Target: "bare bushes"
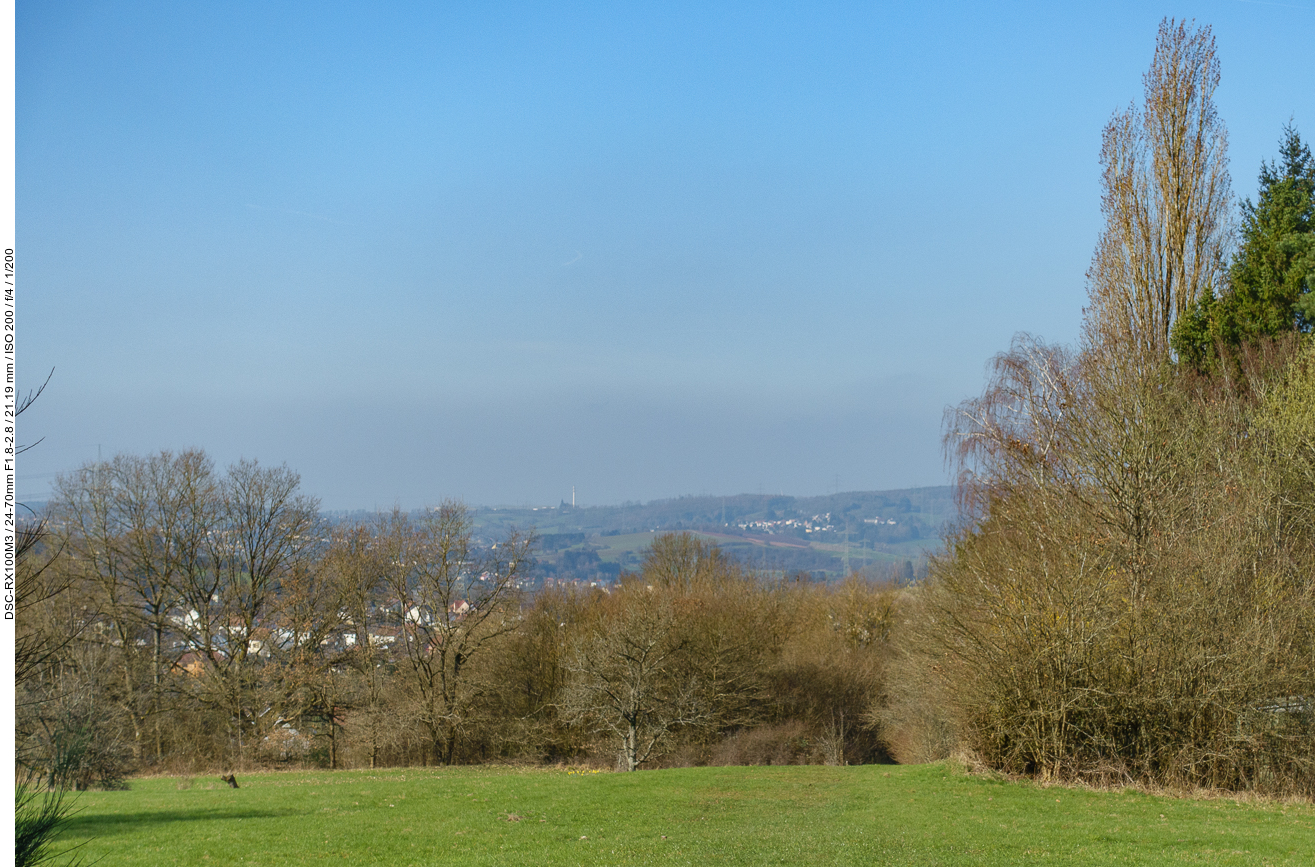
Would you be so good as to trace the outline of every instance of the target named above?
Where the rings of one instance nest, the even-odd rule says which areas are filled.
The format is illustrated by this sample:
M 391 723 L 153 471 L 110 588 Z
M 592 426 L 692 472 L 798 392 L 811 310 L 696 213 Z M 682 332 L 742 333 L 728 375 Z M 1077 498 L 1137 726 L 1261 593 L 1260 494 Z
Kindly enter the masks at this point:
M 571 606 L 558 597 L 542 596 L 542 605 L 571 613 L 558 621 L 558 642 L 552 650 L 539 645 L 541 654 L 559 660 L 556 674 L 542 673 L 535 683 L 558 682 L 557 699 L 542 704 L 555 710 L 539 716 L 556 722 L 543 730 L 556 738 L 573 731 L 576 749 L 616 751 L 623 769 L 671 764 L 828 762 L 837 764 L 878 760 L 886 755 L 866 714 L 880 683 L 893 614 L 894 591 L 856 579 L 836 588 L 795 582 L 764 584 L 741 572 L 712 546 L 689 535 L 658 537 L 642 571 L 609 592 L 578 597 Z M 525 619 L 532 635 L 547 636 L 531 612 Z
M 818 744 L 814 729 L 800 719 L 764 725 L 730 734 L 713 746 L 707 764 L 718 766 L 825 764 L 825 758 Z
M 777 589 L 789 610 L 791 628 L 767 672 L 772 700 L 767 719 L 775 725 L 798 720 L 807 725 L 823 763 L 840 764 L 885 761 L 888 754 L 868 713 L 885 680 L 892 635 L 902 591 L 853 576 L 832 588 L 803 583 Z
M 953 541 L 950 555 L 936 563 L 923 603 L 921 644 L 913 642 L 923 663 L 908 670 L 953 699 L 951 716 L 969 745 L 995 767 L 1014 772 L 1067 778 L 1119 773 L 1149 783 L 1315 793 L 1310 699 L 1314 694 L 1311 473 L 1315 433 L 1315 346 L 1308 342 L 1291 366 L 1255 370 L 1245 389 L 1204 384 L 1165 365 L 1138 375 L 1093 352 L 1076 358 L 1026 340 L 998 361 L 991 388 L 956 416 L 950 435 L 971 473 L 964 478 L 965 498 L 978 520 Z
M 778 597 L 754 582 L 712 546 L 687 533 L 656 538 L 640 574 L 625 578 L 611 593 L 595 596 L 568 639 L 563 657 L 566 673 L 559 705 L 567 722 L 616 743 L 622 769 L 633 770 L 678 746 L 695 761 L 706 760 L 707 745 L 721 732 L 754 724 L 760 719 L 769 686 L 763 676 L 788 624 Z
M 869 706 L 867 719 L 880 738 L 881 745 L 891 759 L 903 765 L 945 760 L 956 752 L 963 740 L 952 680 L 945 671 L 945 648 L 937 639 L 936 620 L 928 613 L 927 594 L 916 590 L 903 593 L 900 615 L 886 666 L 887 673 Z
M 114 698 L 122 686 L 112 677 L 113 667 L 105 653 L 93 646 L 69 643 L 59 652 L 60 670 L 56 672 L 42 666 L 17 685 L 16 718 L 16 744 L 20 778 L 35 786 L 53 789 L 124 789 L 124 779 L 135 770 L 132 726 Z
M 493 661 L 493 677 L 499 688 L 490 694 L 484 719 L 485 729 L 497 744 L 497 754 L 505 759 L 541 762 L 560 762 L 576 760 L 588 753 L 592 736 L 571 724 L 560 700 L 570 676 L 568 666 L 572 640 L 593 616 L 593 607 L 604 594 L 598 590 L 580 591 L 567 587 L 544 588 L 524 607 L 517 629 L 501 644 Z

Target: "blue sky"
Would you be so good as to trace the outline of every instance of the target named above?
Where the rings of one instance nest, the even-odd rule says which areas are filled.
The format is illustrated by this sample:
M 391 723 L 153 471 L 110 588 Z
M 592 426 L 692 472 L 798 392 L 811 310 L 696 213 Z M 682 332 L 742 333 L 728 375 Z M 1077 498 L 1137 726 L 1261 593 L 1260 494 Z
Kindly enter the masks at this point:
M 732 4 L 18 3 L 17 156 L 20 382 L 30 388 L 55 367 L 49 390 L 23 420 L 23 440 L 46 439 L 20 461 L 19 495 L 42 500 L 55 474 L 112 453 L 203 447 L 222 465 L 243 456 L 292 467 L 327 509 L 414 506 L 456 496 L 477 504 L 554 504 L 576 487 L 581 503 L 598 504 L 698 493 L 779 492 L 803 494 L 945 483 L 939 436 L 943 409 L 979 391 L 986 361 L 1020 330 L 1067 342 L 1078 336 L 1086 271 L 1099 227 L 1098 155 L 1101 130 L 1113 111 L 1138 99 L 1161 16 L 1187 17 L 1214 26 L 1224 73 L 1217 101 L 1230 132 L 1234 192 L 1253 196 L 1260 159 L 1273 157 L 1285 121 L 1315 137 L 1310 47 L 1315 40 L 1315 1 L 1163 4 Z

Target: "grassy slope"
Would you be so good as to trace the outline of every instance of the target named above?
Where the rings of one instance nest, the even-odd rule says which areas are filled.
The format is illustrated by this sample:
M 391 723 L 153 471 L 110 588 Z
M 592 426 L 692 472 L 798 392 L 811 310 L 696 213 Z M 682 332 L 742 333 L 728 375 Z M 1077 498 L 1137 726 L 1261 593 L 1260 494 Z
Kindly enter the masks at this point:
M 230 790 L 208 777 L 181 791 L 177 779 L 136 780 L 130 792 L 85 794 L 67 842 L 95 837 L 83 851 L 106 867 L 118 865 L 505 864 L 1094 864 L 1306 864 L 1315 862 L 1315 807 L 1254 805 L 1053 789 L 962 776 L 939 765 L 921 766 L 703 768 L 622 774 L 579 774 L 562 771 L 470 768 L 273 774 L 241 777 L 242 789 Z
M 588 540 L 589 544 L 597 548 L 597 553 L 602 561 L 617 562 L 624 553 L 629 552 L 642 557 L 659 534 L 648 532 L 605 537 L 593 537 Z M 692 533 L 697 537 L 713 542 L 720 542 L 722 539 L 704 533 Z

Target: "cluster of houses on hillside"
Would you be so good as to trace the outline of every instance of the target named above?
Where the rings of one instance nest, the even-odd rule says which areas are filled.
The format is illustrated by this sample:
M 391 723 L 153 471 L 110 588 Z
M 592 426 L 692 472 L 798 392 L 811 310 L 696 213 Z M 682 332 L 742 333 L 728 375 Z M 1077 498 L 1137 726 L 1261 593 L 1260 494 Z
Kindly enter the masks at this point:
M 171 668 L 176 673 L 200 677 L 213 662 L 223 664 L 244 641 L 248 658 L 266 660 L 278 653 L 289 651 L 311 639 L 310 635 L 277 625 L 254 626 L 248 631 L 245 621 L 233 617 L 209 630 L 209 641 L 205 640 L 201 614 L 195 608 L 185 612 L 178 610 L 167 618 L 177 630 L 168 637 L 167 648 L 175 653 L 182 651 Z M 417 606 L 406 608 L 400 603 L 389 605 L 372 605 L 368 617 L 370 625 L 363 635 L 349 625 L 350 619 L 346 612 L 340 612 L 340 625 L 321 634 L 318 642 L 321 652 L 332 655 L 347 653 L 366 640 L 372 648 L 386 651 L 397 646 L 408 633 L 419 637 L 433 634 L 432 628 L 441 624 L 455 628 L 473 609 L 468 600 L 458 600 L 448 605 L 447 618 L 440 618 L 430 611 Z
M 806 518 L 791 518 L 776 520 L 761 520 L 737 524 L 741 530 L 768 534 L 797 533 L 802 530 L 805 534 L 836 531 L 837 527 L 832 524 L 832 516 L 830 512 Z M 896 525 L 896 520 L 878 517 L 864 519 L 864 523 Z
M 768 534 L 776 534 L 788 532 L 794 533 L 802 529 L 806 533 L 830 531 L 835 529 L 831 522 L 831 513 L 819 514 L 806 519 L 792 518 L 776 520 L 759 520 L 737 524 L 739 528 L 743 530 Z

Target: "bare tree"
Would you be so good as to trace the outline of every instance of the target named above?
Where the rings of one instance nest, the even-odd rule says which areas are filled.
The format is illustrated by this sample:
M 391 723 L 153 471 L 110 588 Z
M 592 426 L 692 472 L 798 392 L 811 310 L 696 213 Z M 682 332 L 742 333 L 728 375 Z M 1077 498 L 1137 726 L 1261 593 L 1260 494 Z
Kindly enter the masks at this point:
M 196 547 L 186 553 L 181 570 L 181 597 L 186 609 L 178 625 L 189 646 L 204 657 L 203 700 L 223 710 L 231 725 L 235 760 L 245 762 L 249 747 L 267 714 L 259 704 L 259 662 L 269 654 L 272 624 L 264 621 L 275 612 L 282 585 L 311 563 L 321 545 L 316 501 L 299 493 L 300 477 L 286 467 L 264 468 L 255 461 L 244 460 L 232 465 L 214 489 L 214 498 L 208 503 L 210 525 L 202 538 L 187 537 Z
M 71 573 L 49 569 L 63 547 L 58 544 L 47 548 L 49 536 L 46 518 L 19 503 L 32 517 L 31 521 L 19 519 L 15 531 L 15 613 L 16 619 L 15 654 L 15 679 L 19 685 L 35 674 L 37 670 L 74 637 L 75 633 L 67 630 L 53 632 L 40 628 L 33 616 L 40 607 L 71 587 Z M 32 406 L 47 386 L 53 373 L 53 368 L 43 384 L 20 399 L 15 411 L 15 420 Z M 37 445 L 39 441 L 17 447 L 12 454 L 20 454 Z
M 270 673 L 264 680 L 270 687 L 271 707 L 277 711 L 274 723 L 296 728 L 295 745 L 309 755 L 312 745 L 312 737 L 327 735 L 329 767 L 338 767 L 338 706 L 342 704 L 343 684 L 335 668 L 340 661 L 338 654 L 329 648 L 333 636 L 343 624 L 345 588 L 329 565 L 327 556 L 301 559 L 281 581 L 274 608 L 267 619 L 274 627 L 263 633 L 270 654 L 266 666 Z M 294 755 L 281 755 L 285 761 Z
M 55 513 L 65 536 L 70 558 L 95 594 L 95 604 L 100 613 L 95 634 L 118 659 L 116 699 L 132 724 L 134 756 L 141 759 L 149 697 L 141 684 L 142 652 L 149 613 L 142 607 L 156 601 L 167 612 L 170 601 L 163 596 L 152 597 L 151 589 L 162 590 L 159 575 L 148 558 L 138 558 L 131 549 L 132 504 L 122 482 L 133 475 L 139 459 L 124 456 L 114 461 L 89 464 L 57 479 Z M 138 571 L 142 559 L 147 560 L 147 571 Z M 146 589 L 145 599 L 138 589 Z
M 20 686 L 37 675 L 67 644 L 75 639 L 85 624 L 82 620 L 57 622 L 44 612 L 57 600 L 68 593 L 75 583 L 76 575 L 64 557 L 61 537 L 50 535 L 46 516 L 21 524 L 16 530 L 15 580 L 15 653 L 14 668 L 15 680 Z
M 258 649 L 268 656 L 272 636 L 255 637 L 264 617 L 276 613 L 276 596 L 307 568 L 317 541 L 315 502 L 297 494 L 298 477 L 285 468 L 263 468 L 249 460 L 233 465 L 224 479 L 216 479 L 210 460 L 200 451 L 164 452 L 145 458 L 127 455 L 84 467 L 58 480 L 56 514 L 67 541 L 70 558 L 97 592 L 105 638 L 120 659 L 118 697 L 134 731 L 138 757 L 150 723 L 155 760 L 162 758 L 166 679 L 180 655 L 191 650 L 205 655 L 207 678 L 236 722 L 239 746 L 255 712 L 244 696 L 252 689 L 252 662 Z
M 384 732 L 387 716 L 385 664 L 389 656 L 376 640 L 375 627 L 383 624 L 385 578 L 390 568 L 387 548 L 387 525 L 361 524 L 339 527 L 333 531 L 324 566 L 336 583 L 343 627 L 349 632 L 340 660 L 354 676 L 352 683 L 340 684 L 335 665 L 327 673 L 327 688 L 335 694 L 329 705 L 346 705 L 353 717 L 360 717 L 364 724 L 353 726 L 364 733 L 370 768 L 377 767 L 386 738 Z M 330 767 L 338 767 L 336 720 L 330 720 Z
M 568 666 L 572 679 L 562 698 L 563 714 L 572 721 L 614 735 L 620 743 L 621 767 L 632 772 L 651 758 L 667 737 L 678 728 L 703 722 L 707 710 L 699 700 L 698 682 L 688 676 L 681 657 L 686 650 L 669 593 L 634 578 L 601 602 L 600 616 L 577 637 Z
M 181 600 L 182 575 L 195 566 L 194 557 L 211 525 L 209 514 L 214 491 L 213 470 L 209 458 L 199 451 L 186 451 L 175 455 L 166 451 L 144 459 L 122 456 L 111 463 L 112 484 L 121 525 L 118 546 L 126 567 L 123 574 L 129 592 L 126 599 L 149 633 L 149 697 L 145 713 L 151 723 L 156 761 L 162 759 L 163 745 L 160 716 L 167 710 L 163 702 L 164 678 L 184 649 L 178 642 L 167 647 L 165 638 L 175 629 L 171 616 Z
M 1116 113 L 1105 130 L 1101 155 L 1104 226 L 1088 277 L 1090 298 L 1086 325 L 1088 345 L 1116 352 L 1149 352 L 1152 359 L 1167 355 L 1172 322 L 1205 293 L 1219 291 L 1231 242 L 1231 196 L 1227 157 L 1227 132 L 1212 99 L 1221 77 L 1212 29 L 1166 19 L 1161 23 L 1152 65 L 1144 77 L 1145 105 Z
M 62 541 L 50 537 L 46 515 L 39 515 L 20 503 L 31 517 L 28 521 L 18 517 L 15 529 L 15 681 L 19 684 L 32 677 L 68 643 L 76 637 L 81 624 L 61 624 L 61 628 L 50 630 L 50 620 L 36 616 L 42 607 L 71 588 L 75 574 L 69 570 L 51 568 L 62 552 Z M 15 420 L 31 407 L 44 391 L 53 375 L 53 369 L 40 387 L 27 393 L 18 402 L 15 412 Z M 21 454 L 40 443 L 39 438 L 36 442 L 18 446 L 12 454 Z
M 397 512 L 389 521 L 391 563 L 387 579 L 390 594 L 396 602 L 409 679 L 435 760 L 448 765 L 455 760 L 458 740 L 472 707 L 487 690 L 474 663 L 481 660 L 493 643 L 516 628 L 519 617 L 517 582 L 526 569 L 534 538 L 515 532 L 485 550 L 475 543 L 473 523 L 464 505 L 449 501 L 415 522 Z
M 737 566 L 725 556 L 718 546 L 709 543 L 688 532 L 662 534 L 655 538 L 646 555 L 642 571 L 646 582 L 678 592 L 688 592 L 698 589 L 718 587 L 726 583 L 739 581 L 742 576 Z

